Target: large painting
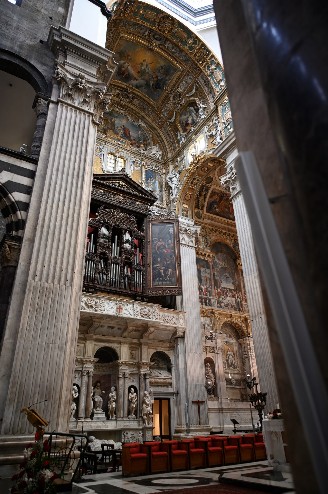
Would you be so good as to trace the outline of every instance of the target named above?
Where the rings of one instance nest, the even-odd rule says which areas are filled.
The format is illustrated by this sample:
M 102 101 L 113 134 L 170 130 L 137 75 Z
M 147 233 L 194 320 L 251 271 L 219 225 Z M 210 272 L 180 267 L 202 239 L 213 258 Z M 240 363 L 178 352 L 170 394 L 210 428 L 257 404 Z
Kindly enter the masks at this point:
M 119 137 L 127 141 L 132 146 L 145 151 L 152 145 L 152 139 L 142 126 L 132 121 L 126 116 L 114 111 L 106 111 L 103 116 L 103 124 L 100 131 L 108 137 L 114 136 Z
M 235 254 L 229 247 L 221 243 L 217 243 L 212 246 L 211 250 L 214 255 L 210 261 L 201 258 L 197 258 L 198 281 L 200 304 L 213 307 L 225 310 L 243 311 L 243 302 L 240 275 L 236 262 Z
M 161 295 L 177 294 L 181 293 L 180 259 L 179 248 L 178 222 L 169 220 L 152 220 L 147 223 L 147 290 L 148 294 Z
M 122 39 L 119 43 L 115 50 L 119 58 L 119 60 L 115 78 L 132 86 L 154 100 L 158 100 L 176 71 L 176 68 L 166 59 L 156 52 L 136 43 Z
M 218 190 L 212 190 L 208 198 L 206 208 L 206 212 L 214 215 L 223 217 L 230 220 L 234 220 L 234 215 L 232 203 L 229 197 L 229 195 L 222 191 Z

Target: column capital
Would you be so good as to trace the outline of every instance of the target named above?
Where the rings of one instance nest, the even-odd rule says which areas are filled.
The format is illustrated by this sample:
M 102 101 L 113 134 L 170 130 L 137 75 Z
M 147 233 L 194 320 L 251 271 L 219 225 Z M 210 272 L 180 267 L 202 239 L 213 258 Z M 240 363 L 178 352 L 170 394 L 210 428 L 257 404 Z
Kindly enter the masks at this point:
M 194 221 L 190 219 L 182 217 L 179 217 L 179 226 L 180 240 L 180 244 L 183 245 L 190 247 L 194 247 L 195 249 L 196 243 L 196 238 L 200 231 L 200 227 L 194 225 Z
M 233 161 L 227 164 L 226 167 L 226 172 L 220 179 L 221 184 L 227 189 L 230 191 L 231 195 L 232 199 L 233 198 L 239 194 L 240 190 L 240 186 L 236 172 L 235 165 L 234 166 L 235 160 L 233 160 Z
M 48 43 L 56 58 L 56 65 L 54 77 L 60 84 L 59 98 L 68 103 L 95 114 L 95 124 L 99 123 L 99 118 L 109 102 L 109 97 L 104 97 L 115 68 L 115 63 L 113 60 L 113 53 L 73 33 L 62 27 L 56 28 L 52 27 L 49 34 Z

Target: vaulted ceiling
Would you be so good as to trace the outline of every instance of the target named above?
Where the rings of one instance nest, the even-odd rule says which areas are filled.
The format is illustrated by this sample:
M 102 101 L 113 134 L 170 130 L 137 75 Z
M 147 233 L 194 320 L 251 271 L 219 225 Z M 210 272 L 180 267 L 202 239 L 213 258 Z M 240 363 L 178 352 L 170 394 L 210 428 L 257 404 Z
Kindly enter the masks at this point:
M 126 117 L 139 133 L 134 139 L 136 146 L 152 145 L 157 146 L 161 151 L 162 160 L 170 159 L 176 152 L 186 135 L 197 131 L 201 125 L 201 118 L 212 110 L 216 99 L 225 87 L 223 70 L 218 60 L 203 42 L 185 26 L 176 19 L 151 5 L 137 1 L 125 0 L 119 3 L 108 25 L 106 47 L 114 53 L 117 67 L 109 88 L 111 102 L 105 123 L 99 132 L 109 136 L 120 133 L 124 138 L 124 132 L 129 133 L 124 123 Z M 122 124 L 118 130 L 118 120 Z

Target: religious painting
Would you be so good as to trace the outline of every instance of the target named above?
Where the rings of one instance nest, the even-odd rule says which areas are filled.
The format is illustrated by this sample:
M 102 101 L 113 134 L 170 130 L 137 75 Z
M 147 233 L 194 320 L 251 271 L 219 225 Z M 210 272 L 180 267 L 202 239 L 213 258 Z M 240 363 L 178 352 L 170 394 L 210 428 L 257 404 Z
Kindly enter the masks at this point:
M 155 101 L 158 100 L 174 75 L 177 69 L 174 65 L 158 53 L 134 42 L 122 39 L 119 43 L 115 50 L 119 59 L 115 79 L 132 86 Z
M 178 222 L 169 220 L 152 220 L 147 222 L 147 294 L 162 295 L 177 294 L 181 293 L 180 259 L 179 248 Z
M 240 276 L 236 261 L 236 257 L 232 250 L 227 245 L 220 243 L 215 243 L 211 250 L 215 255 L 213 262 L 213 277 L 214 291 L 218 308 L 242 311 L 242 302 L 240 286 Z
M 211 260 L 207 260 L 199 258 L 196 259 L 197 267 L 198 279 L 199 297 L 201 305 L 209 306 L 226 310 L 243 311 L 243 302 L 241 288 L 240 274 L 236 262 L 236 257 L 234 253 L 226 244 L 216 243 L 211 249 L 214 256 Z
M 179 124 L 182 132 L 184 133 L 188 133 L 197 123 L 199 119 L 199 109 L 196 103 L 192 102 L 193 103 L 190 103 L 184 108 L 180 114 L 179 119 Z
M 230 220 L 234 220 L 234 215 L 232 203 L 230 199 L 228 194 L 222 191 L 218 190 L 212 190 L 208 198 L 206 208 L 206 213 L 209 213 L 213 215 L 223 217 Z
M 126 116 L 111 110 L 104 112 L 103 117 L 104 117 L 103 124 L 100 131 L 108 137 L 119 137 L 127 141 L 131 146 L 146 151 L 152 144 L 152 138 L 140 124 L 134 122 Z
M 211 268 L 210 264 L 207 260 L 197 257 L 196 261 L 197 267 L 198 280 L 199 296 L 201 305 L 206 305 L 211 306 L 212 287 L 211 274 Z

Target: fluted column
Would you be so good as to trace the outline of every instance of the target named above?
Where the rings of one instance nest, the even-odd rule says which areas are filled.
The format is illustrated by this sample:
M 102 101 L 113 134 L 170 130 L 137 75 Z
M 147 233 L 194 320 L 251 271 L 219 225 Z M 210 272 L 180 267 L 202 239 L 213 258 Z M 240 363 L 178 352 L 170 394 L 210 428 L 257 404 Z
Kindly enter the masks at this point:
M 87 371 L 88 370 L 84 369 L 82 371 L 81 383 L 80 396 L 78 414 L 78 419 L 84 419 L 85 417 L 86 400 L 87 390 L 87 384 L 88 380 Z
M 89 370 L 88 373 L 88 378 L 86 395 L 85 414 L 85 418 L 89 420 L 92 410 L 92 400 L 91 395 L 92 397 L 93 383 L 93 370 Z
M 273 410 L 279 401 L 271 351 L 269 340 L 268 330 L 260 282 L 259 272 L 257 263 L 249 220 L 247 214 L 243 197 L 239 185 L 233 162 L 227 165 L 227 171 L 221 180 L 222 184 L 226 186 L 230 189 L 233 206 L 243 269 L 243 273 L 250 317 L 251 321 L 253 341 L 259 381 L 262 392 L 267 392 L 267 403 L 266 410 Z M 254 363 L 251 359 L 251 363 L 254 371 Z
M 188 414 L 190 422 L 189 426 L 198 425 L 199 421 L 198 414 L 198 407 L 191 402 L 198 400 L 205 402 L 201 404 L 201 425 L 208 425 L 207 400 L 207 395 L 204 382 L 203 346 L 201 324 L 199 294 L 198 290 L 195 243 L 195 239 L 197 232 L 197 227 L 193 226 L 193 221 L 185 218 L 179 218 L 180 230 L 181 273 L 182 278 L 183 300 L 183 309 L 186 315 L 185 349 L 186 355 L 186 381 Z
M 176 425 L 180 428 L 185 429 L 187 421 L 186 412 L 185 406 L 187 401 L 187 393 L 185 376 L 186 362 L 186 357 L 184 336 L 184 332 L 177 331 L 175 335 L 175 357 L 176 361 L 175 370 L 175 376 L 176 404 L 177 402 L 176 411 Z
M 39 413 L 47 419 L 51 430 L 67 431 L 68 427 L 72 385 L 80 308 L 84 254 L 92 179 L 92 166 L 99 106 L 103 99 L 106 86 L 97 82 L 97 75 L 100 65 L 106 63 L 111 55 L 109 51 L 99 47 L 62 28 L 51 28 L 48 42 L 57 59 L 54 85 L 27 221 L 20 261 L 17 271 L 0 360 L 1 385 L 0 392 L 0 415 L 3 419 L 2 434 L 22 434 L 32 431 L 32 427 L 20 412 L 23 407 L 36 402 L 47 400 L 37 406 Z

